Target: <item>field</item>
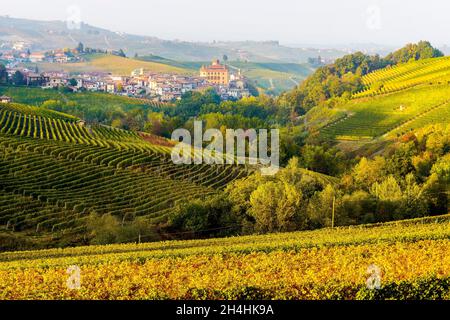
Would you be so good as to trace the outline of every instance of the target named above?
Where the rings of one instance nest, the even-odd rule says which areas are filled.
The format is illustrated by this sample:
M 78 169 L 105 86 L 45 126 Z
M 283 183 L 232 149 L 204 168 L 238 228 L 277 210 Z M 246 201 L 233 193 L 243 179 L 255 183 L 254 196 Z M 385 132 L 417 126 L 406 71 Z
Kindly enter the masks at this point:
M 391 136 L 434 123 L 450 123 L 449 109 L 450 95 L 450 57 L 443 57 L 416 61 L 375 71 L 364 76 L 362 80 L 365 86 L 364 90 L 353 95 L 351 100 L 340 107 L 340 113 L 345 115 L 319 130 L 323 136 L 330 139 L 345 140 L 368 140 L 380 137 L 384 135 Z
M 56 101 L 59 106 L 58 110 L 72 114 L 89 121 L 97 121 L 106 124 L 111 124 L 111 117 L 105 116 L 116 111 L 122 111 L 127 112 L 133 109 L 138 109 L 145 112 L 149 110 L 158 110 L 166 104 L 151 101 L 144 99 L 139 99 L 105 93 L 95 92 L 79 92 L 75 93 L 58 91 L 50 89 L 44 90 L 40 88 L 24 87 L 15 87 L 9 86 L 7 87 L 0 87 L 0 95 L 6 95 L 12 97 L 14 102 L 29 105 L 38 106 L 42 106 L 46 101 L 51 100 Z
M 354 99 L 362 97 L 394 92 L 413 87 L 421 84 L 430 83 L 448 83 L 450 80 L 450 57 L 443 57 L 441 58 L 432 58 L 410 62 L 405 64 L 401 64 L 375 71 L 364 76 L 362 81 L 365 86 L 364 90 L 353 95 Z
M 131 221 L 137 218 L 156 224 L 163 221 L 179 201 L 211 195 L 231 181 L 248 174 L 244 167 L 233 165 L 176 165 L 170 160 L 170 147 L 150 143 L 136 133 L 100 125 L 83 125 L 75 117 L 44 109 L 18 104 L 2 104 L 0 109 L 0 228 L 6 232 L 24 232 L 28 236 L 40 236 L 50 234 L 54 237 L 70 234 L 79 235 L 85 230 L 85 220 L 90 213 L 110 213 L 124 221 Z
M 82 247 L 36 251 L 8 252 L 0 254 L 0 299 L 341 299 L 450 299 L 450 254 L 450 217 L 446 215 L 391 223 L 320 230 L 218 239 Z M 76 288 L 68 286 L 73 280 L 73 269 L 80 272 L 79 284 Z
M 46 63 L 36 63 L 40 71 L 51 71 L 60 70 L 71 73 L 90 72 L 103 72 L 121 75 L 130 75 L 131 71 L 136 69 L 143 68 L 148 71 L 166 73 L 173 73 L 182 74 L 191 73 L 191 71 L 187 69 L 156 62 L 144 61 L 112 55 L 95 54 L 89 57 L 88 61 L 84 62 L 60 64 Z M 36 64 L 32 64 L 34 67 Z

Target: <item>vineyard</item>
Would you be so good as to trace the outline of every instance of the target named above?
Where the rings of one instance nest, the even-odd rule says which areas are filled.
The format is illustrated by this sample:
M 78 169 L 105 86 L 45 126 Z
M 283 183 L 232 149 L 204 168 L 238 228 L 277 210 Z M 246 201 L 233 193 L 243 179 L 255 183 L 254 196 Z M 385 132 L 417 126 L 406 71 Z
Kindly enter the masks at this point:
M 169 146 L 151 144 L 136 133 L 99 125 L 86 125 L 75 117 L 40 108 L 17 104 L 0 105 L 0 224 L 5 232 L 25 232 L 29 235 L 57 234 L 81 234 L 85 229 L 85 220 L 89 214 L 94 212 L 98 214 L 110 213 L 125 222 L 140 218 L 154 224 L 165 221 L 167 216 L 178 202 L 193 198 L 199 198 L 213 194 L 235 179 L 246 176 L 249 172 L 243 166 L 231 165 L 175 165 L 171 160 Z
M 444 84 L 450 82 L 450 57 L 444 57 L 440 58 L 433 58 L 415 61 L 404 64 L 401 64 L 375 71 L 366 75 L 362 78 L 362 82 L 365 87 L 365 89 L 353 95 L 353 98 L 358 98 L 390 93 L 406 89 L 422 84 Z
M 33 251 L 9 252 L 0 254 L 0 299 L 246 299 L 450 299 L 450 275 L 448 251 L 450 247 L 450 217 L 447 215 L 381 224 L 276 234 L 204 240 L 170 241 L 156 243 L 95 246 Z M 72 268 L 80 268 L 80 286 L 76 289 L 67 286 Z M 380 285 L 375 288 L 367 285 L 375 275 Z
M 342 117 L 336 121 L 324 127 L 320 131 L 321 135 L 327 139 L 350 140 L 370 140 L 385 135 L 400 134 L 409 130 L 436 123 L 448 123 L 450 119 L 449 113 L 450 91 L 450 57 L 443 57 L 416 61 L 382 69 L 365 75 L 362 80 L 365 87 L 363 91 L 354 94 L 351 100 L 339 108 L 341 112 L 345 112 L 346 116 Z

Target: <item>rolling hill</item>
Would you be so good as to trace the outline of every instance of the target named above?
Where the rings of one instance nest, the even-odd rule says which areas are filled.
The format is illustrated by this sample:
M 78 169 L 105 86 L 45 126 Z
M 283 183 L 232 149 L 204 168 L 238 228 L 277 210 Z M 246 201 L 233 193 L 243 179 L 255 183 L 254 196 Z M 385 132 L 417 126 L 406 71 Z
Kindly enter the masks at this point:
M 104 72 L 119 75 L 128 75 L 135 69 L 143 68 L 148 71 L 155 72 L 167 73 L 188 74 L 193 72 L 191 70 L 162 63 L 148 61 L 144 61 L 112 55 L 98 54 L 89 56 L 86 62 L 60 64 L 48 63 L 30 63 L 29 66 L 38 66 L 39 70 L 44 71 L 50 71 L 61 70 L 69 73 L 92 72 Z
M 141 68 L 147 71 L 166 73 L 187 74 L 198 74 L 200 66 L 212 63 L 209 61 L 178 61 L 157 56 L 144 56 L 136 58 L 126 58 L 113 55 L 98 54 L 88 55 L 86 62 L 60 64 L 39 62 L 37 63 L 27 63 L 24 65 L 32 69 L 37 66 L 40 71 L 62 71 L 75 74 L 82 72 L 103 72 L 124 75 L 129 75 L 131 71 Z M 249 62 L 231 61 L 226 63 L 230 68 L 235 70 L 240 69 L 243 75 L 252 81 L 259 88 L 265 93 L 277 95 L 284 91 L 290 90 L 307 77 L 315 69 L 307 64 L 286 63 L 278 62 Z
M 355 93 L 350 101 L 339 107 L 339 117 L 324 127 L 320 131 L 323 136 L 334 139 L 343 140 L 369 140 L 383 136 L 397 135 L 430 124 L 450 122 L 450 57 L 443 57 L 415 61 L 375 71 L 364 76 L 362 80 L 365 87 L 362 91 Z
M 174 165 L 170 158 L 170 146 L 152 144 L 136 133 L 100 125 L 84 125 L 75 117 L 58 112 L 19 104 L 1 104 L 0 112 L 0 230 L 21 237 L 51 237 L 50 243 L 55 244 L 59 237 L 68 237 L 76 242 L 86 229 L 85 221 L 90 213 L 109 213 L 125 221 L 141 219 L 155 225 L 166 220 L 167 216 L 179 201 L 211 195 L 234 179 L 245 176 L 249 173 L 245 167 L 233 165 Z
M 344 51 L 331 49 L 293 48 L 281 45 L 276 41 L 267 41 L 221 42 L 205 43 L 174 40 L 165 40 L 152 36 L 142 36 L 112 31 L 82 23 L 80 29 L 68 29 L 65 21 L 43 21 L 23 19 L 0 16 L 0 44 L 3 49 L 11 48 L 15 42 L 23 42 L 30 45 L 33 51 L 63 48 L 75 48 L 80 41 L 90 48 L 114 50 L 123 49 L 128 56 L 153 54 L 181 61 L 209 61 L 215 58 L 221 58 L 225 53 L 232 61 L 237 59 L 262 62 L 277 61 L 299 63 L 306 63 L 308 58 L 320 56 L 330 58 L 335 58 L 345 55 Z

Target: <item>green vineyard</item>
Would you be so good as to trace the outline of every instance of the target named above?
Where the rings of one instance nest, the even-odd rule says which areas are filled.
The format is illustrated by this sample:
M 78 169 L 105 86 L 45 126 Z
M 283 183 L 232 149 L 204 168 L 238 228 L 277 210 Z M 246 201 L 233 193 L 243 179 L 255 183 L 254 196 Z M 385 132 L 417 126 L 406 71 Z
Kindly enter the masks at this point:
M 450 123 L 450 117 L 449 104 L 450 100 L 450 57 L 445 57 L 421 60 L 383 69 L 370 73 L 363 77 L 364 90 L 353 95 L 352 99 L 340 108 L 347 115 L 324 127 L 320 131 L 321 135 L 327 139 L 350 140 L 369 140 L 385 135 L 389 136 L 436 123 Z
M 164 221 L 179 201 L 211 195 L 235 179 L 246 176 L 249 172 L 244 166 L 230 165 L 175 165 L 171 160 L 169 147 L 148 143 L 136 133 L 97 125 L 86 125 L 74 117 L 43 109 L 16 104 L 0 105 L 0 223 L 2 230 L 40 235 L 48 233 L 76 234 L 81 232 L 86 228 L 84 222 L 90 213 L 111 214 L 125 221 L 131 221 L 138 217 L 155 224 Z
M 450 103 L 445 103 L 428 112 L 422 113 L 424 114 L 418 116 L 395 129 L 388 134 L 400 134 L 423 127 L 430 124 L 449 123 L 450 119 Z
M 450 82 L 450 57 L 443 57 L 441 58 L 433 58 L 415 61 L 390 67 L 375 71 L 364 76 L 362 79 L 365 89 L 353 95 L 353 98 L 358 98 L 390 93 L 406 89 L 422 84 L 440 84 Z

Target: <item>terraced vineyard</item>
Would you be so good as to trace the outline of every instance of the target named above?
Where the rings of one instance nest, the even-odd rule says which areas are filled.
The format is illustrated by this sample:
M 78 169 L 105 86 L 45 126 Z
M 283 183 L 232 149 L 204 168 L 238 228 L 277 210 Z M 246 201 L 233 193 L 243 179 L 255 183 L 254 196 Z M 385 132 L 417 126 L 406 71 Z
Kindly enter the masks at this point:
M 448 104 L 450 100 L 450 57 L 443 57 L 420 60 L 385 68 L 368 74 L 363 77 L 364 90 L 353 95 L 352 100 L 340 107 L 346 116 L 320 129 L 321 135 L 328 139 L 347 140 L 370 140 L 385 135 L 390 136 L 423 126 L 436 123 L 450 123 L 450 118 L 448 108 Z
M 170 147 L 150 144 L 136 133 L 102 126 L 87 126 L 70 116 L 48 110 L 16 104 L 0 105 L 0 223 L 4 230 L 26 232 L 30 234 L 61 233 L 67 234 L 82 232 L 85 227 L 84 222 L 89 213 L 110 213 L 126 221 L 140 217 L 153 223 L 162 222 L 179 201 L 213 194 L 234 179 L 247 175 L 248 171 L 241 166 L 231 165 L 176 165 L 170 160 Z
M 441 58 L 433 58 L 415 61 L 390 67 L 375 71 L 364 76 L 362 79 L 365 89 L 353 95 L 353 98 L 358 98 L 390 93 L 406 89 L 422 84 L 428 84 L 432 83 L 441 84 L 450 82 L 450 57 L 443 57 Z
M 421 125 L 432 124 L 434 120 L 433 114 L 439 113 L 446 109 L 450 100 L 450 85 L 434 85 L 430 86 L 422 86 L 386 95 L 381 95 L 371 98 L 353 99 L 341 108 L 348 112 L 348 116 L 340 121 L 321 129 L 321 134 L 329 139 L 352 140 L 370 139 L 381 136 L 397 129 L 401 126 L 414 121 L 421 121 Z M 441 121 L 449 124 L 450 120 L 445 113 L 441 113 Z
M 450 217 L 446 215 L 381 224 L 263 235 L 187 241 L 169 241 L 154 243 L 80 247 L 60 249 L 0 253 L 0 299 L 450 299 L 450 275 L 448 251 L 450 247 Z M 71 289 L 67 284 L 70 266 L 79 268 L 81 278 L 78 289 Z M 378 270 L 375 275 L 380 282 L 376 290 L 368 286 L 373 267 Z
M 409 131 L 424 127 L 430 124 L 437 124 L 442 123 L 448 124 L 450 121 L 450 103 L 445 103 L 435 108 L 428 112 L 426 112 L 405 123 L 397 128 L 388 133 L 389 135 L 393 135 L 405 133 Z

